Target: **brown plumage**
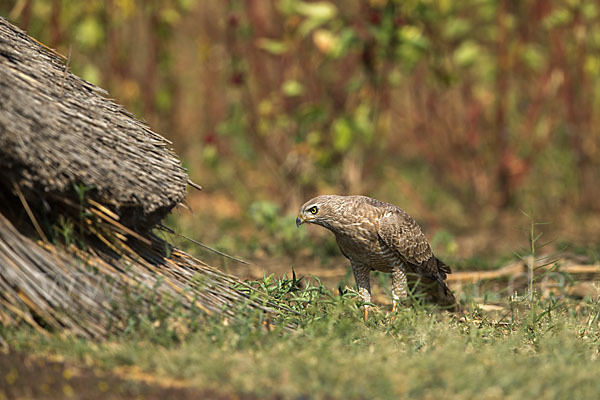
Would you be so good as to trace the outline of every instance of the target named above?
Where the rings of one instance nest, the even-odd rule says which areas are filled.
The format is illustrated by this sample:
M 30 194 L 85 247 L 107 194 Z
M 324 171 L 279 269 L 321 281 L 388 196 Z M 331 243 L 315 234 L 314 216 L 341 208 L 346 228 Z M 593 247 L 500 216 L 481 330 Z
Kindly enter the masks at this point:
M 334 233 L 340 250 L 350 261 L 359 292 L 365 302 L 370 302 L 370 270 L 377 270 L 392 274 L 392 290 L 394 305 L 407 296 L 408 283 L 417 287 L 417 291 L 425 295 L 428 300 L 451 309 L 457 308 L 456 300 L 445 282 L 447 274 L 451 273 L 451 268 L 435 257 L 420 227 L 413 218 L 397 206 L 364 196 L 347 196 L 325 195 L 308 200 L 301 208 L 296 222 L 298 226 L 305 222 L 323 226 Z

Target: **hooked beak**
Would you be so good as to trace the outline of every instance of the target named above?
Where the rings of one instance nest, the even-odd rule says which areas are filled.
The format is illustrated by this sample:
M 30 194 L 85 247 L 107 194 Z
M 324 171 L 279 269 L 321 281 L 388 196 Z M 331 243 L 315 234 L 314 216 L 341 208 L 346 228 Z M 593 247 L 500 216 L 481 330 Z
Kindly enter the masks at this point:
M 301 227 L 299 226 L 302 225 L 305 221 L 303 217 L 302 219 L 300 214 L 296 219 L 296 223 L 297 227 Z

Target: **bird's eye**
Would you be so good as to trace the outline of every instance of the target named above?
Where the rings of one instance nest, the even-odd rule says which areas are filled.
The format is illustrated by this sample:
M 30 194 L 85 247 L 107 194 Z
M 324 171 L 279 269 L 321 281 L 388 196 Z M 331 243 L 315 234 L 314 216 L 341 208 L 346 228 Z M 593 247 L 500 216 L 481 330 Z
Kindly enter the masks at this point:
M 318 208 L 315 206 L 314 206 L 310 208 L 309 211 L 310 213 L 314 215 L 315 214 L 318 212 Z

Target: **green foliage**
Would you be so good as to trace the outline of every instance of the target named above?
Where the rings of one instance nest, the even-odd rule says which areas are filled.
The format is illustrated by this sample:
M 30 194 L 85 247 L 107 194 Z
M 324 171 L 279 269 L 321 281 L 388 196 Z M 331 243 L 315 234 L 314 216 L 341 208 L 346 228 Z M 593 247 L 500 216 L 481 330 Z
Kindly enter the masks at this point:
M 87 228 L 85 220 L 94 215 L 86 210 L 87 198 L 87 192 L 94 190 L 94 186 L 86 186 L 82 184 L 74 184 L 73 189 L 78 200 L 78 211 L 74 217 L 67 214 L 59 213 L 55 216 L 51 217 L 56 219 L 52 221 L 48 220 L 48 216 L 44 216 L 45 227 L 50 236 L 51 240 L 55 243 L 62 242 L 68 248 L 72 243 L 84 249 L 87 246 L 85 237 Z
M 76 29 L 75 36 L 78 40 L 78 44 L 81 48 L 85 50 L 94 48 L 100 45 L 104 40 L 104 30 L 100 23 L 97 19 L 92 16 L 88 16 L 78 25 Z
M 431 241 L 431 245 L 433 249 L 440 249 L 442 253 L 451 256 L 455 255 L 458 249 L 458 245 L 455 239 L 449 231 L 442 229 L 436 231 Z
M 282 251 L 292 254 L 300 247 L 306 247 L 308 243 L 307 235 L 305 230 L 298 229 L 295 224 L 296 215 L 283 215 L 281 208 L 277 204 L 270 202 L 256 202 L 251 205 L 249 209 L 249 214 L 251 219 L 257 228 L 263 230 L 267 238 L 267 242 L 263 244 L 265 249 L 272 254 L 276 254 Z
M 408 209 L 418 208 L 424 197 L 442 223 L 494 223 L 500 209 L 529 209 L 550 214 L 565 206 L 582 213 L 596 204 L 600 141 L 598 114 L 600 75 L 598 5 L 588 2 L 527 0 L 517 4 L 487 0 L 444 1 L 412 0 L 335 1 L 205 2 L 195 0 L 91 2 L 37 0 L 29 7 L 4 5 L 0 10 L 43 42 L 67 55 L 72 47 L 71 70 L 108 89 L 112 95 L 172 140 L 194 175 L 211 189 L 231 191 L 243 209 L 267 195 L 280 206 L 300 202 L 318 192 L 389 194 L 386 200 L 403 204 Z M 426 186 L 410 179 L 415 170 L 425 171 Z M 445 207 L 449 197 L 454 203 L 451 217 Z
M 69 218 L 59 214 L 58 220 L 58 224 L 53 227 L 55 232 L 58 233 L 66 247 L 69 247 L 74 242 L 74 238 L 75 230 L 73 221 Z

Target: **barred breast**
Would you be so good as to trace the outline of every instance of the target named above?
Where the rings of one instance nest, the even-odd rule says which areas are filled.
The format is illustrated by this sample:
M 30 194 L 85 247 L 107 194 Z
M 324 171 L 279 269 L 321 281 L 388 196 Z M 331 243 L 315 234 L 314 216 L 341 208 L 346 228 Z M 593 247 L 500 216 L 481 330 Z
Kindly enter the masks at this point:
M 344 256 L 350 260 L 353 264 L 365 265 L 375 270 L 386 272 L 391 272 L 392 267 L 400 263 L 398 256 L 378 237 L 376 224 L 369 220 L 362 220 L 362 221 L 351 224 L 352 229 L 345 229 L 334 232 L 338 245 Z

